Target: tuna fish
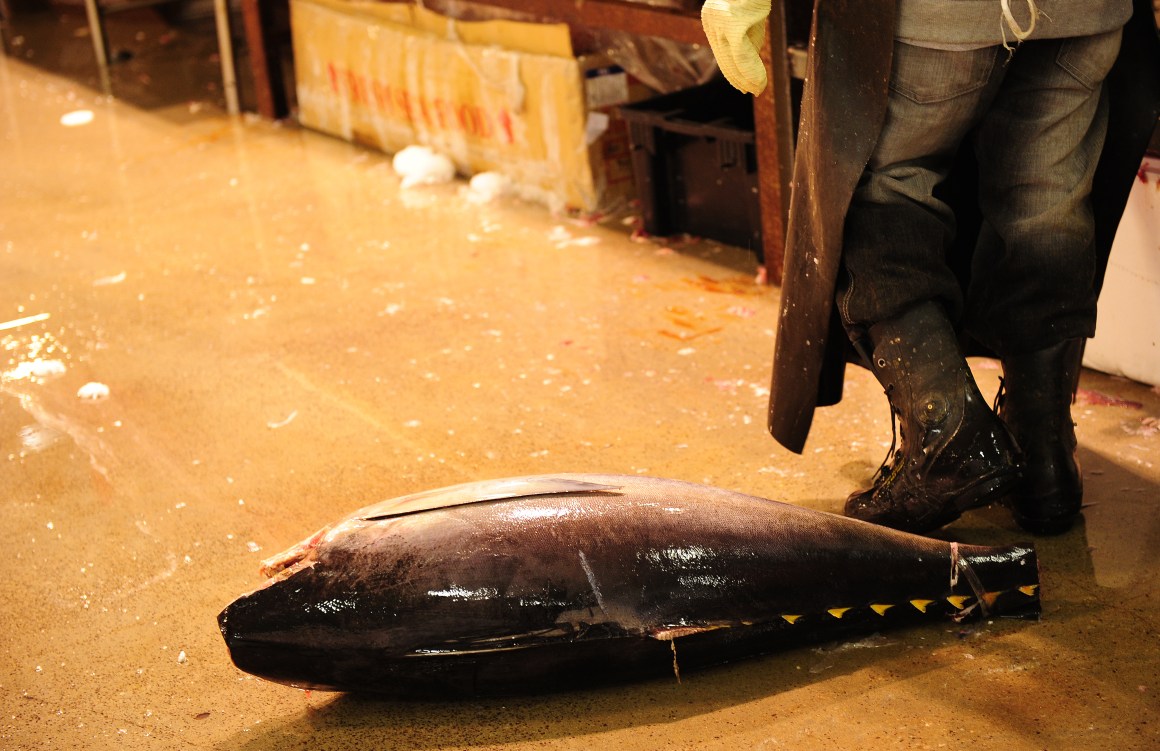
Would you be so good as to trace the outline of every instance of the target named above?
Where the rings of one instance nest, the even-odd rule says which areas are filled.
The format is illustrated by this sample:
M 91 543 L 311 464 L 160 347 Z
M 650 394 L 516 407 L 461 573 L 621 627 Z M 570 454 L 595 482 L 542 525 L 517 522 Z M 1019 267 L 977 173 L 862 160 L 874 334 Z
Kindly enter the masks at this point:
M 268 582 L 225 607 L 217 619 L 235 665 L 249 673 L 298 688 L 382 693 L 402 697 L 443 697 L 537 692 L 654 676 L 796 646 L 924 622 L 992 615 L 1038 616 L 1040 603 L 1035 552 L 1031 546 L 973 547 L 916 536 L 817 511 L 702 485 L 634 476 L 558 474 L 473 483 L 408 496 L 366 507 L 262 563 Z

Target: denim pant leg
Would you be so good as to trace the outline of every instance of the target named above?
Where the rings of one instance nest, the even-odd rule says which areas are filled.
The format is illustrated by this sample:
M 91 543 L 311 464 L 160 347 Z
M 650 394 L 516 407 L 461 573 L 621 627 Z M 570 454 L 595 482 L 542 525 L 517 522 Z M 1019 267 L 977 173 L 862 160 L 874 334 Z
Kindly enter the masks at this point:
M 922 302 L 936 300 L 944 305 L 952 319 L 958 319 L 963 303 L 960 285 L 946 260 L 955 225 L 951 209 L 933 195 L 934 187 L 946 177 L 958 148 L 995 97 L 1004 77 L 1007 52 L 1001 46 L 967 51 L 934 50 L 896 42 L 886 119 L 871 158 L 856 189 L 845 221 L 842 265 L 835 302 L 852 337 L 858 338 L 861 330 L 877 322 L 891 319 Z
M 1106 133 L 1107 109 L 1101 85 L 1119 51 L 1120 30 L 1090 37 L 1026 42 L 1017 49 L 995 101 L 983 119 L 974 140 L 980 168 L 980 206 L 985 220 L 973 261 L 965 320 L 969 333 L 1002 355 L 1022 354 L 1051 346 L 1067 339 L 1094 336 L 1096 307 L 1094 227 L 1090 202 L 1092 179 Z

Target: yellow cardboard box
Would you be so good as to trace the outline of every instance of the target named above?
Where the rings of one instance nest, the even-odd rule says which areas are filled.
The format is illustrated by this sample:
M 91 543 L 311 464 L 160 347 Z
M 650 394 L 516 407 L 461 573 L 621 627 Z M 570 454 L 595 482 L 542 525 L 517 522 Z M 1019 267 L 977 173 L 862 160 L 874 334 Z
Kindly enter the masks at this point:
M 412 144 L 426 145 L 448 155 L 463 174 L 494 170 L 505 174 L 527 194 L 538 195 L 545 201 L 591 212 L 632 191 L 624 126 L 608 114 L 610 107 L 631 97 L 625 74 L 600 67 L 601 61 L 574 57 L 567 25 L 497 21 L 467 22 L 450 19 L 414 5 L 353 0 L 291 0 L 291 19 L 300 120 L 305 126 L 392 153 Z

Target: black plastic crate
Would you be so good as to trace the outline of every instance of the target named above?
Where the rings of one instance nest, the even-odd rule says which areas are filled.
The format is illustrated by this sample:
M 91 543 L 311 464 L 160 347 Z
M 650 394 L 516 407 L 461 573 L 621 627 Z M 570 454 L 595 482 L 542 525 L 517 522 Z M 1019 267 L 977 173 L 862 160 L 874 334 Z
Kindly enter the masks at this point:
M 633 165 L 645 231 L 659 236 L 687 233 L 750 249 L 762 260 L 761 227 L 752 97 L 739 93 L 723 81 L 716 81 L 620 108 L 629 125 Z

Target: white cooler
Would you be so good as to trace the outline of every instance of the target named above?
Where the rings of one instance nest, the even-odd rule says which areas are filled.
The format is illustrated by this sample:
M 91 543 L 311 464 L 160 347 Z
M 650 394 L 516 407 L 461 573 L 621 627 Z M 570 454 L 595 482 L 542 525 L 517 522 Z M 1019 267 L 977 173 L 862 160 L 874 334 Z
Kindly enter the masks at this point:
M 1083 364 L 1087 367 L 1152 385 L 1160 385 L 1160 159 L 1147 157 L 1142 165 L 1141 178 L 1134 184 L 1114 242 L 1099 302 L 1096 335 L 1086 346 Z

